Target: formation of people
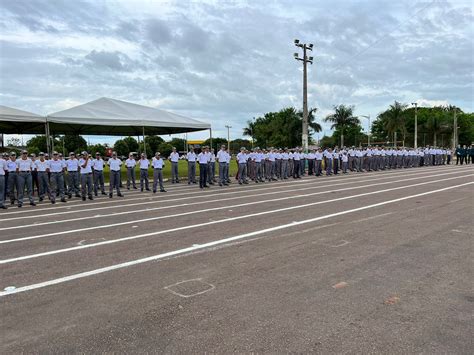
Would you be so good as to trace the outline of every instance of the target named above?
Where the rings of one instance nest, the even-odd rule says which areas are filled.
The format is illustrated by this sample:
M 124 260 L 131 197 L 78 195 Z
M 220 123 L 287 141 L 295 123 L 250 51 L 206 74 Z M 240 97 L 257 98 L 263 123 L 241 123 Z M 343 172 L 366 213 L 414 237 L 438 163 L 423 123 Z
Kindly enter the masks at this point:
M 40 202 L 47 198 L 53 205 L 58 200 L 64 203 L 73 197 L 92 200 L 100 194 L 113 198 L 115 192 L 117 196 L 123 197 L 123 190 L 121 169 L 124 164 L 126 171 L 126 190 L 141 188 L 140 191 L 166 192 L 163 182 L 163 170 L 166 162 L 158 151 L 150 161 L 144 153 L 136 160 L 132 152 L 124 162 L 118 158 L 116 151 L 105 161 L 99 152 L 93 156 L 85 151 L 78 155 L 71 151 L 67 160 L 59 152 L 53 152 L 51 157 L 44 153 L 35 155 L 23 150 L 18 158 L 15 152 L 5 153 L 0 158 L 0 208 L 7 209 L 5 200 L 9 199 L 11 205 L 23 206 L 25 191 L 30 205 L 36 206 L 35 195 Z M 401 147 L 396 148 L 373 146 L 365 148 L 349 147 L 338 148 L 314 149 L 305 154 L 301 148 L 289 149 L 265 149 L 257 148 L 249 150 L 243 147 L 235 157 L 238 171 L 235 177 L 239 184 L 260 183 L 291 178 L 298 179 L 305 175 L 314 176 L 345 174 L 352 172 L 362 172 L 450 164 L 452 156 L 451 150 L 437 147 L 428 147 L 416 149 Z M 232 183 L 229 174 L 232 156 L 227 150 L 227 146 L 223 145 L 217 153 L 205 145 L 197 155 L 193 148 L 185 155 L 188 166 L 187 184 L 199 184 L 201 189 L 207 188 L 211 185 L 227 186 Z M 171 184 L 180 183 L 178 161 L 183 158 L 174 147 L 170 155 L 166 160 L 171 164 Z M 465 147 L 456 149 L 457 163 L 474 163 L 474 149 Z M 107 166 L 109 170 L 110 181 L 107 193 L 105 187 L 104 170 Z M 150 167 L 153 171 L 153 182 L 150 190 L 149 171 Z M 199 178 L 196 178 L 196 165 L 199 165 Z M 139 182 L 136 181 L 136 170 L 139 170 Z
M 293 178 L 299 178 L 305 174 L 318 176 L 325 175 L 336 175 L 340 173 L 346 174 L 350 172 L 363 172 L 402 168 L 409 168 L 425 166 L 451 164 L 452 151 L 444 148 L 430 147 L 415 149 L 402 147 L 396 148 L 388 148 L 376 146 L 364 148 L 348 147 L 339 148 L 313 149 L 306 153 L 301 149 L 265 149 L 255 148 L 251 152 L 243 147 L 237 156 L 238 168 L 237 180 L 242 184 L 246 184 L 249 180 L 259 182 Z

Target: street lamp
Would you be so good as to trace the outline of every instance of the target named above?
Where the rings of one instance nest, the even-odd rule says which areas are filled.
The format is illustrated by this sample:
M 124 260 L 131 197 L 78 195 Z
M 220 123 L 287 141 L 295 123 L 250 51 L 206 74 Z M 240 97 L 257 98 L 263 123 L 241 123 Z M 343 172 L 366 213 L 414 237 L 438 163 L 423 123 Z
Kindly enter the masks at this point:
M 367 118 L 368 120 L 368 146 L 370 146 L 370 142 L 371 128 L 371 122 L 370 115 L 363 115 L 360 117 Z
M 308 118 L 307 95 L 307 63 L 313 64 L 313 57 L 307 55 L 307 50 L 312 51 L 313 49 L 313 44 L 309 44 L 301 43 L 297 38 L 294 41 L 295 46 L 303 49 L 303 56 L 304 57 L 300 58 L 298 53 L 294 53 L 294 58 L 299 61 L 303 61 L 303 115 L 302 138 L 302 145 L 305 152 L 309 151 L 308 150 Z
M 227 127 L 227 132 L 228 148 L 228 152 L 230 155 L 230 128 L 231 128 L 233 127 L 229 125 L 225 125 L 226 129 Z
M 414 149 L 417 149 L 417 136 L 418 132 L 417 121 L 417 103 L 415 102 L 411 104 L 415 107 L 415 121 L 414 138 Z

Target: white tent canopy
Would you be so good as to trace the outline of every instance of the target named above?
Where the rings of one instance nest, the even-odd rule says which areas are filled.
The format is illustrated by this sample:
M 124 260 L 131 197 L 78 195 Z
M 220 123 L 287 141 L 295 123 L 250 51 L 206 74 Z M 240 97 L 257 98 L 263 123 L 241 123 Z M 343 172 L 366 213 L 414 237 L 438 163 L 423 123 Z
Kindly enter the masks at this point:
M 45 125 L 46 121 L 45 117 L 30 112 L 17 109 L 2 105 L 0 105 L 0 133 L 17 134 L 28 134 L 45 133 Z
M 135 135 L 142 134 L 144 127 L 148 135 L 170 134 L 204 130 L 211 128 L 210 124 L 205 123 L 180 115 L 154 108 L 108 98 L 102 98 L 62 111 L 50 114 L 46 118 L 50 127 L 51 132 L 62 134 L 72 133 L 76 134 L 97 135 Z

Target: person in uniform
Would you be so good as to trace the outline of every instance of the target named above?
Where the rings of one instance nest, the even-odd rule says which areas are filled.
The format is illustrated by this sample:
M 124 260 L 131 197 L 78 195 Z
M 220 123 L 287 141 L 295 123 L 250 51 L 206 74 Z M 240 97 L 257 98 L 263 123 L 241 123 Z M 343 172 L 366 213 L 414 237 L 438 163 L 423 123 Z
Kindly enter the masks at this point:
M 128 158 L 125 162 L 126 167 L 127 171 L 127 190 L 130 190 L 130 186 L 134 187 L 133 188 L 133 189 L 137 189 L 135 178 L 135 167 L 137 163 L 132 153 L 130 153 Z
M 179 183 L 178 167 L 179 159 L 179 154 L 177 151 L 176 147 L 173 147 L 170 155 L 168 159 L 171 163 L 171 182 L 174 183 Z
M 96 151 L 96 156 L 92 163 L 94 182 L 94 194 L 97 198 L 99 187 L 102 195 L 106 195 L 104 181 L 104 161 L 101 157 L 100 153 Z
M 248 184 L 246 177 L 247 173 L 247 160 L 248 158 L 246 153 L 245 155 L 245 150 L 247 150 L 243 147 L 241 147 L 240 151 L 237 155 L 238 171 L 238 177 L 239 175 L 238 182 L 240 184 Z
M 315 174 L 317 177 L 321 176 L 322 172 L 322 165 L 323 157 L 323 153 L 321 148 L 318 148 L 315 153 Z
M 336 146 L 333 153 L 333 169 L 334 175 L 338 175 L 339 173 L 339 163 L 340 155 L 339 150 Z
M 9 171 L 8 173 L 8 169 L 6 166 L 5 173 L 5 183 L 4 192 L 5 200 L 8 196 L 8 177 Z M 8 165 L 9 158 L 9 154 L 6 152 L 5 151 L 2 155 L 3 159 L 5 160 L 5 164 Z
M 5 177 L 7 169 L 7 163 L 5 159 L 3 159 L 3 156 L 0 156 L 0 209 L 7 209 L 7 207 L 5 204 Z
M 196 184 L 196 161 L 197 157 L 194 151 L 194 148 L 190 148 L 190 150 L 187 154 L 188 168 L 188 184 Z
M 36 162 L 37 158 L 35 153 L 31 153 L 30 156 L 31 162 L 32 160 L 32 165 L 33 165 L 31 173 L 32 177 L 32 191 L 33 197 L 35 194 L 35 187 L 39 197 L 39 186 L 38 173 L 36 169 Z
M 51 203 L 55 204 L 57 195 L 59 190 L 59 195 L 62 202 L 66 202 L 65 196 L 64 177 L 64 173 L 66 169 L 63 164 L 63 163 L 59 158 L 58 152 L 53 152 L 53 158 L 49 160 L 50 183 L 51 191 Z
M 31 173 L 33 169 L 33 163 L 29 157 L 27 151 L 23 149 L 22 153 L 21 158 L 16 161 L 17 165 L 18 179 L 18 207 L 21 208 L 23 204 L 24 191 L 26 187 L 29 201 L 31 206 L 36 206 L 32 193 L 32 177 Z
M 48 175 L 49 165 L 49 161 L 45 159 L 45 156 L 43 152 L 39 152 L 39 158 L 35 162 L 35 169 L 37 172 L 39 184 L 39 201 L 43 201 L 46 193 L 48 194 L 49 199 L 51 199 L 50 195 L 50 191 Z
M 222 145 L 220 150 L 218 152 L 216 157 L 219 165 L 219 186 L 228 186 L 227 178 L 228 170 L 228 153 L 225 145 Z
M 214 185 L 215 179 L 215 167 L 216 157 L 214 151 L 214 149 L 210 149 L 210 150 L 208 153 L 209 157 L 208 168 L 207 180 L 209 185 Z
M 325 153 L 324 156 L 325 156 L 326 170 L 326 176 L 328 176 L 332 175 L 333 163 L 333 152 L 331 148 L 328 148 Z
M 150 164 L 149 160 L 147 159 L 145 154 L 143 152 L 139 161 L 140 173 L 140 188 L 142 193 L 146 188 L 146 191 L 150 191 L 149 185 L 148 172 L 148 171 Z
M 123 197 L 120 190 L 121 170 L 122 161 L 118 158 L 117 157 L 117 153 L 114 151 L 111 158 L 109 159 L 107 163 L 110 169 L 109 195 L 109 198 L 112 198 L 114 189 L 115 188 L 117 192 L 117 196 L 122 197 Z
M 19 188 L 18 185 L 18 175 L 17 168 L 16 153 L 15 152 L 11 152 L 10 154 L 10 158 L 7 162 L 8 176 L 8 180 L 7 195 L 9 196 L 11 205 L 15 205 L 14 204 L 17 198 Z
M 206 145 L 198 155 L 197 160 L 199 164 L 199 169 L 200 173 L 199 180 L 199 184 L 201 189 L 210 187 L 207 183 L 207 172 L 208 164 L 210 160 L 209 148 Z
M 80 176 L 81 186 L 82 200 L 85 201 L 87 196 L 90 200 L 93 200 L 92 191 L 93 191 L 92 170 L 92 162 L 87 152 L 83 151 L 82 156 L 78 161 L 80 169 Z
M 155 155 L 152 160 L 153 176 L 153 193 L 157 193 L 157 188 L 158 182 L 160 187 L 160 192 L 166 192 L 163 185 L 163 178 L 162 169 L 163 169 L 165 165 L 163 160 L 159 152 L 156 152 Z
M 297 149 L 295 149 L 295 151 L 293 155 L 294 166 L 293 173 L 293 178 L 296 179 L 301 177 L 300 174 L 300 162 L 301 158 L 300 157 L 299 150 Z
M 347 151 L 344 150 L 341 155 L 342 170 L 343 174 L 347 174 L 348 170 L 348 163 L 349 159 Z
M 79 162 L 76 157 L 74 152 L 69 152 L 69 159 L 65 162 L 66 164 L 68 176 L 68 198 L 72 198 L 72 194 L 74 193 L 76 197 L 81 197 L 79 193 L 79 184 L 80 180 L 79 175 Z

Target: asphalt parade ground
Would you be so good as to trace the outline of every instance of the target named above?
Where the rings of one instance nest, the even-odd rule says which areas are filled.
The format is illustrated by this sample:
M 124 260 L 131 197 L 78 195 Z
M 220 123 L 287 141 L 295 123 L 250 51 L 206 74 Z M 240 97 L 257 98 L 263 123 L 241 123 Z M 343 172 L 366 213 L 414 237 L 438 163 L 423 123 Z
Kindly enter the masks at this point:
M 472 353 L 473 255 L 474 169 L 473 165 L 429 167 L 349 174 L 345 176 L 316 177 L 240 186 L 234 182 L 230 187 L 213 186 L 203 191 L 195 185 L 180 184 L 167 186 L 168 193 L 153 194 L 124 190 L 125 198 L 100 197 L 93 201 L 72 200 L 65 204 L 41 204 L 36 207 L 11 208 L 0 214 L 0 353 L 72 353 L 208 352 L 221 353 L 237 352 L 398 353 Z

